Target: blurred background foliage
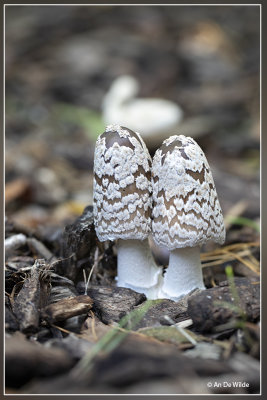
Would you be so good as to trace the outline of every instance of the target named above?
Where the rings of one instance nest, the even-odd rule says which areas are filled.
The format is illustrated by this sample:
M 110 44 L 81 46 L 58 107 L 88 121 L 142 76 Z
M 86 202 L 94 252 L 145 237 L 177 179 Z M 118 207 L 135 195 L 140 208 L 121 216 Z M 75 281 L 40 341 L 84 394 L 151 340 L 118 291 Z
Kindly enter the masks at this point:
M 259 77 L 260 61 L 260 10 L 258 6 L 49 6 L 6 6 L 5 40 L 6 88 L 6 154 L 6 213 L 19 223 L 35 229 L 64 225 L 80 214 L 85 206 L 92 203 L 92 176 L 94 145 L 98 135 L 102 133 L 105 126 L 102 116 L 103 99 L 115 78 L 125 74 L 133 75 L 141 85 L 138 97 L 159 97 L 173 102 L 183 109 L 183 118 L 180 128 L 172 133 L 193 136 L 204 150 L 211 166 L 218 194 L 228 226 L 242 226 L 242 236 L 238 230 L 239 240 L 251 240 L 258 231 L 259 217 L 260 177 L 259 169 L 260 149 L 260 85 Z M 155 145 L 147 137 L 146 143 L 153 156 Z

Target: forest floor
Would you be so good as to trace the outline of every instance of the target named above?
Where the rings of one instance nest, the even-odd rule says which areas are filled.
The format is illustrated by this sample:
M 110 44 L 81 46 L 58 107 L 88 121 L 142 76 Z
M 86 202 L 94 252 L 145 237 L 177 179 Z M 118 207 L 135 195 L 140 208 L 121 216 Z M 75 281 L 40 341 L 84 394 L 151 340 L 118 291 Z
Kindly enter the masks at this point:
M 179 13 L 176 7 L 114 7 L 15 7 L 6 10 L 6 131 L 5 310 L 6 393 L 21 394 L 67 394 L 96 393 L 207 394 L 214 393 L 254 394 L 260 392 L 260 188 L 259 165 L 260 152 L 259 117 L 259 34 L 258 9 L 245 7 L 179 7 Z M 93 154 L 96 137 L 103 132 L 104 126 L 101 116 L 101 102 L 113 79 L 121 73 L 133 74 L 141 83 L 140 96 L 168 98 L 182 107 L 185 116 L 180 132 L 193 136 L 204 150 L 212 170 L 226 225 L 226 243 L 221 247 L 211 244 L 203 247 L 201 257 L 206 290 L 197 290 L 176 302 L 167 299 L 149 300 L 142 294 L 116 286 L 116 243 L 99 243 L 95 234 L 92 211 Z M 152 244 L 152 249 L 158 264 L 167 266 L 168 254 Z M 156 149 L 147 144 L 152 156 Z

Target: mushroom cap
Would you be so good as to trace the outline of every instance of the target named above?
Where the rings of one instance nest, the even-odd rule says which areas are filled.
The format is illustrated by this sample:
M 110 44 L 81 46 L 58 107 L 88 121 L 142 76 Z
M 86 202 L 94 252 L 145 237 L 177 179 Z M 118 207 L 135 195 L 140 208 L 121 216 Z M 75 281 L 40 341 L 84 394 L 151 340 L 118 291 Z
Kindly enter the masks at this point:
M 127 75 L 122 75 L 114 80 L 110 88 L 104 98 L 102 106 L 103 116 L 105 123 L 109 124 L 113 124 L 119 121 L 121 125 L 131 126 L 134 131 L 142 132 L 143 138 L 148 138 L 150 144 L 158 145 L 163 139 L 167 138 L 180 123 L 183 117 L 183 112 L 179 105 L 169 100 L 158 98 L 144 98 L 136 97 L 139 90 L 139 82 L 133 76 Z
M 166 246 L 171 250 L 184 247 L 192 247 L 203 244 L 211 240 L 222 244 L 225 239 L 225 230 L 222 212 L 218 199 L 213 179 L 208 162 L 201 148 L 192 138 L 181 135 L 175 135 L 164 141 L 162 145 L 156 152 L 153 159 L 152 166 L 153 207 L 152 216 L 152 230 L 155 241 L 158 245 Z
M 152 161 L 146 146 L 139 133 L 134 132 L 127 128 L 116 125 L 109 125 L 103 134 L 101 134 L 97 140 L 95 148 L 94 167 L 94 219 L 96 232 L 97 236 L 100 241 L 120 239 L 145 239 L 151 231 L 152 186 L 151 181 L 151 165 Z

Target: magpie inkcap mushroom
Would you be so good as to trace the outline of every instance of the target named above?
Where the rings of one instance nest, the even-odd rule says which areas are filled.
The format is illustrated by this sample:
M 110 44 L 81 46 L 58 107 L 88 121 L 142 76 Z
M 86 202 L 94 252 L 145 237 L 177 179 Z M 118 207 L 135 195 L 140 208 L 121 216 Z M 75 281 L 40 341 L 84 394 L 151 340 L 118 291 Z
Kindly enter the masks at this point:
M 203 151 L 194 139 L 181 135 L 174 135 L 164 141 L 162 145 L 155 153 L 152 165 L 152 176 L 153 198 L 152 227 L 153 237 L 157 245 L 167 247 L 170 251 L 169 265 L 167 269 L 159 296 L 177 300 L 196 288 L 204 289 L 200 256 L 200 246 L 211 240 L 218 243 L 223 244 L 225 239 L 225 230 L 222 212 L 209 165 Z
M 151 232 L 152 193 L 151 174 L 151 157 L 140 134 L 119 125 L 108 125 L 104 133 L 100 135 L 96 142 L 94 162 L 94 221 L 97 236 L 100 241 L 117 240 L 118 270 L 117 282 L 118 286 L 127 287 L 139 292 L 146 294 L 147 298 L 157 298 L 157 293 L 162 277 L 162 271 L 155 263 L 149 247 L 148 236 Z

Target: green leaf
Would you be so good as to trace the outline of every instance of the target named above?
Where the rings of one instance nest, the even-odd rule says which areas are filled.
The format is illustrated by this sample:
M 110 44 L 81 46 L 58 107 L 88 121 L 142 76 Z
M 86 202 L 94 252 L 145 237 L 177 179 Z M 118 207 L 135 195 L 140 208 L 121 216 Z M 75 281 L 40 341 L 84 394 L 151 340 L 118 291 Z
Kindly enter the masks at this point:
M 53 108 L 54 117 L 64 122 L 68 122 L 76 124 L 84 129 L 85 133 L 91 139 L 96 140 L 99 135 L 105 130 L 105 126 L 102 118 L 101 113 L 82 107 L 65 103 L 56 103 Z
M 255 231 L 260 232 L 260 225 L 256 222 L 255 221 L 248 218 L 242 217 L 237 217 L 229 215 L 226 217 L 226 221 L 230 224 L 235 225 L 246 226 L 250 227 L 255 230 Z

